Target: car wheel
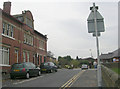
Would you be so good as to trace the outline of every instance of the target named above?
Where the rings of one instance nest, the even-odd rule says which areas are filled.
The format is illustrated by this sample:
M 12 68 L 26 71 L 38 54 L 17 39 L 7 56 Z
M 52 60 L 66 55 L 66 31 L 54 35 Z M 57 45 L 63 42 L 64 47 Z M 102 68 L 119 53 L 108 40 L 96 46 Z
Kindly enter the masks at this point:
M 53 73 L 54 72 L 51 68 L 51 73 Z
M 38 73 L 38 76 L 42 75 L 41 74 L 40 70 Z
M 54 71 L 57 72 L 57 70 Z
M 54 72 L 51 70 L 53 69 L 49 70 L 49 74 L 50 73 Z
M 27 73 L 26 76 L 27 79 L 31 78 L 30 77 L 29 73 Z

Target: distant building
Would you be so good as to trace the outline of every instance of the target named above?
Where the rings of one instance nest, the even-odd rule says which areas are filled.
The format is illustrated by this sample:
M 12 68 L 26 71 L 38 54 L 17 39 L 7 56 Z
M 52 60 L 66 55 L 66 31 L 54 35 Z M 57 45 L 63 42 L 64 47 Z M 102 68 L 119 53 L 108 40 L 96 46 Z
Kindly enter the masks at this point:
M 4 2 L 3 11 L 1 8 L 0 11 L 2 14 L 0 18 L 0 24 L 2 24 L 1 29 L 2 29 L 1 34 L 2 32 L 2 45 L 1 43 L 2 49 L 1 47 L 2 55 L 2 64 L 0 64 L 3 68 L 3 71 L 9 71 L 10 68 L 12 64 L 16 63 L 27 62 L 32 62 L 36 65 L 41 65 L 39 64 L 47 61 L 47 36 L 42 34 L 36 30 L 34 28 L 34 21 L 32 13 L 28 10 L 27 11 L 23 11 L 22 14 L 15 15 L 11 15 L 11 2 L 7 1 L 9 2 Z
M 92 61 L 96 60 L 94 58 L 90 57 L 81 59 L 82 60 Z
M 101 54 L 99 57 L 103 63 L 110 62 L 116 61 L 114 60 L 115 58 L 117 63 L 119 61 L 120 63 L 120 48 L 112 52 L 105 54 Z

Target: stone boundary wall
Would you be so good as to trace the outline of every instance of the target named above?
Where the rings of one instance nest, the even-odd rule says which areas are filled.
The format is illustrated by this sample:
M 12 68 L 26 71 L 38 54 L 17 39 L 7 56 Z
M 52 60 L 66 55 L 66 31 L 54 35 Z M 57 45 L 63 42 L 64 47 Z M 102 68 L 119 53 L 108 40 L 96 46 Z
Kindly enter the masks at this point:
M 102 78 L 105 83 L 106 87 L 116 87 L 120 89 L 120 76 L 116 73 L 114 72 L 109 68 L 103 65 L 101 67 L 102 74 Z
M 116 62 L 117 63 L 110 62 L 112 63 L 103 63 L 101 64 L 109 68 L 119 68 L 120 67 L 120 63 Z

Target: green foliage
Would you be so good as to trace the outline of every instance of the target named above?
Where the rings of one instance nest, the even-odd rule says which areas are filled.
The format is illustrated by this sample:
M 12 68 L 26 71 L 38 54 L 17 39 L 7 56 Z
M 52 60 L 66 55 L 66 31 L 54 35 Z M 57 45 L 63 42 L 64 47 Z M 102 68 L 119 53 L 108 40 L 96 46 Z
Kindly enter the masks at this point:
M 80 66 L 81 68 L 82 64 L 86 64 L 89 65 L 89 61 L 87 60 L 80 60 Z
M 81 60 L 80 63 L 83 64 L 89 64 L 89 61 L 87 60 Z
M 76 56 L 76 60 L 79 60 L 79 58 L 80 57 Z
M 65 67 L 65 65 L 70 65 L 70 61 L 74 59 L 71 58 L 71 56 L 67 56 L 63 57 L 60 56 L 58 57 L 59 65 L 61 65 L 61 67 Z
M 120 69 L 118 68 L 112 68 L 113 71 L 120 75 Z
M 89 65 L 89 61 L 87 60 L 83 60 L 78 58 L 78 57 L 77 55 L 76 59 L 72 59 L 71 56 L 66 56 L 62 57 L 60 56 L 58 57 L 59 65 L 62 65 L 60 66 L 66 68 L 65 64 L 66 65 L 72 67 L 73 65 L 73 68 L 80 68 L 82 64 L 86 64 Z M 92 64 L 94 60 L 91 60 Z
M 76 68 L 80 67 L 80 61 L 76 60 L 72 60 L 71 62 L 71 66 L 72 64 L 74 68 Z
M 72 60 L 71 56 L 66 56 L 62 58 L 66 59 L 68 61 Z

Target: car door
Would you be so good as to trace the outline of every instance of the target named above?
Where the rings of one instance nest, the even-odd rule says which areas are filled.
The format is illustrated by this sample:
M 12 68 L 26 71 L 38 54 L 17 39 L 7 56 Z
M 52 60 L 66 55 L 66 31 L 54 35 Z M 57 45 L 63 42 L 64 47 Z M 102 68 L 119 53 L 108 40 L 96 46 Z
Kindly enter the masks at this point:
M 32 75 L 36 76 L 38 74 L 39 70 L 40 69 L 36 68 L 36 67 L 32 62 L 31 64 L 33 69 L 33 73 L 35 74 Z
M 50 62 L 51 69 L 54 71 L 55 70 L 54 67 L 54 63 Z
M 34 76 L 34 65 L 33 67 L 32 63 L 28 63 L 29 67 L 29 70 L 30 76 Z

